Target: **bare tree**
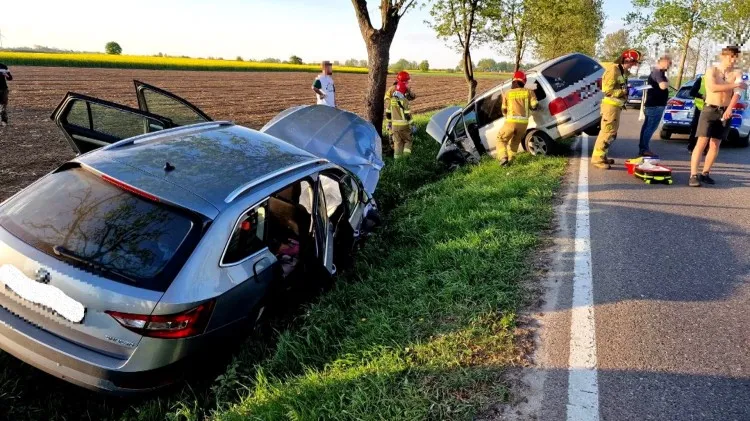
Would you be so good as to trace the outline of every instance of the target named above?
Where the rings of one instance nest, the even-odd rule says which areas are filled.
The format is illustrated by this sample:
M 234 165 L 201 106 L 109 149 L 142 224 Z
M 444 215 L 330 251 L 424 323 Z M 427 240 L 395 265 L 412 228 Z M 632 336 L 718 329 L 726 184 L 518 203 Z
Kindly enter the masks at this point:
M 417 5 L 416 0 L 380 0 L 381 25 L 379 29 L 374 29 L 367 6 L 367 0 L 352 0 L 361 33 L 367 47 L 369 68 L 368 83 L 365 100 L 365 116 L 380 132 L 383 126 L 384 104 L 390 55 L 390 48 L 400 21 L 404 14 Z

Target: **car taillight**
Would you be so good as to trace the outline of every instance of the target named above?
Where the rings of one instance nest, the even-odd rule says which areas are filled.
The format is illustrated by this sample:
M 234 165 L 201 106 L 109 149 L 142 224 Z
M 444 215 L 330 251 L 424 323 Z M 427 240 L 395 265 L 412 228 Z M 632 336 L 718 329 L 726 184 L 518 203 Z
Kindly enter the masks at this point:
M 148 337 L 174 339 L 191 337 L 199 334 L 204 333 L 212 312 L 214 305 L 214 301 L 209 301 L 198 306 L 192 309 L 181 313 L 170 315 L 145 315 L 131 314 L 112 311 L 105 311 L 124 327 L 132 331 Z
M 601 89 L 602 89 L 602 79 L 600 78 L 598 79 L 597 79 L 596 83 L 598 88 Z
M 735 111 L 744 112 L 746 109 L 746 104 L 741 103 L 737 103 L 733 109 L 733 111 Z
M 667 102 L 667 106 L 677 107 L 681 107 L 685 105 L 684 101 L 679 100 L 675 99 L 671 99 Z
M 569 107 L 566 101 L 562 98 L 557 98 L 550 102 L 549 107 L 550 115 L 554 116 L 567 110 Z

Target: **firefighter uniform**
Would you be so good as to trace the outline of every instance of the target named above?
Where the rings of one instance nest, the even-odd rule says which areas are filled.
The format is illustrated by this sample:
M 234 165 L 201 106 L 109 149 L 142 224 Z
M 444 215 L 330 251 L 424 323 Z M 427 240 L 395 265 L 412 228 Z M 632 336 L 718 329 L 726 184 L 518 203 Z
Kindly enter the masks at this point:
M 602 101 L 601 110 L 601 120 L 600 131 L 595 144 L 591 162 L 596 166 L 602 168 L 609 168 L 609 165 L 613 163 L 607 156 L 608 149 L 616 138 L 620 122 L 620 116 L 627 100 L 627 81 L 623 67 L 621 65 L 613 63 L 605 66 L 605 72 L 602 79 L 602 89 L 605 95 Z
M 509 91 L 503 96 L 502 105 L 503 116 L 505 115 L 505 122 L 498 135 L 496 157 L 503 164 L 512 161 L 518 150 L 521 142 L 526 133 L 529 121 L 531 110 L 537 109 L 538 103 L 534 91 L 524 88 L 514 88 Z
M 397 90 L 391 95 L 389 107 L 386 112 L 386 118 L 389 124 L 392 128 L 392 134 L 394 149 L 394 157 L 398 158 L 402 156 L 411 154 L 412 148 L 412 131 L 411 122 L 412 118 L 409 106 L 409 101 L 403 93 Z

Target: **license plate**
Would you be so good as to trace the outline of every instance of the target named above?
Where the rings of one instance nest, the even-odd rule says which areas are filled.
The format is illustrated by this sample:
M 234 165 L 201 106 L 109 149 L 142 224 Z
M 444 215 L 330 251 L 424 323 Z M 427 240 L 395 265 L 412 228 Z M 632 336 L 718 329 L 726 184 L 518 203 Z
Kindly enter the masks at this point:
M 24 275 L 17 267 L 7 264 L 0 267 L 0 284 L 9 289 L 22 298 L 33 303 L 40 305 L 52 310 L 64 318 L 74 323 L 79 323 L 83 321 L 85 313 L 85 307 L 80 303 L 74 300 L 68 296 L 58 288 L 50 285 L 37 282 Z

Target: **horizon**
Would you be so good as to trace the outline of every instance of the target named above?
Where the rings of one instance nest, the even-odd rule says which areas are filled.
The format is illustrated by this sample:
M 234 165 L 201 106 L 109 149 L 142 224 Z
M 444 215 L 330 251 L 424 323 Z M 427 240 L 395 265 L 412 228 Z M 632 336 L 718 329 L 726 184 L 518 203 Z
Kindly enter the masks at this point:
M 92 0 L 72 0 L 63 4 L 46 0 L 31 0 L 3 6 L 4 12 L 0 18 L 3 48 L 27 48 L 42 46 L 65 50 L 95 52 L 103 52 L 105 44 L 110 41 L 118 42 L 123 47 L 123 54 L 153 56 L 162 53 L 169 56 L 186 56 L 198 58 L 217 57 L 232 60 L 239 56 L 246 60 L 260 61 L 270 57 L 286 61 L 292 54 L 301 57 L 306 64 L 326 60 L 344 62 L 349 59 L 367 60 L 367 53 L 350 1 L 321 0 L 314 4 L 300 0 L 269 1 L 259 0 L 223 0 L 213 3 L 190 0 L 184 1 L 168 0 L 154 4 L 141 0 L 133 0 L 126 9 L 118 10 L 117 19 L 105 19 L 111 10 Z M 391 48 L 390 64 L 402 59 L 414 61 L 428 60 L 433 69 L 455 68 L 461 58 L 460 54 L 445 44 L 424 21 L 429 19 L 429 6 L 408 11 L 402 20 Z M 623 28 L 622 19 L 630 6 L 630 1 L 604 0 L 606 17 L 602 35 Z M 494 47 L 482 46 L 471 49 L 473 62 L 487 57 L 499 61 L 512 61 L 511 57 Z M 137 25 L 132 23 L 144 20 L 143 9 L 160 25 Z M 380 24 L 377 7 L 371 2 L 369 7 L 374 26 Z M 243 39 L 267 39 L 270 35 L 274 41 L 249 46 Z M 248 28 L 245 17 L 254 15 L 270 17 L 253 22 Z M 526 53 L 523 63 L 535 62 L 532 54 Z M 33 14 L 28 10 L 45 10 L 44 16 Z M 273 22 L 275 16 L 285 16 L 284 22 Z M 322 11 L 325 19 L 315 18 L 318 9 Z M 204 27 L 196 28 L 195 21 L 201 19 Z M 329 34 L 351 34 L 351 36 L 333 36 Z M 234 10 L 230 16 L 226 10 Z

